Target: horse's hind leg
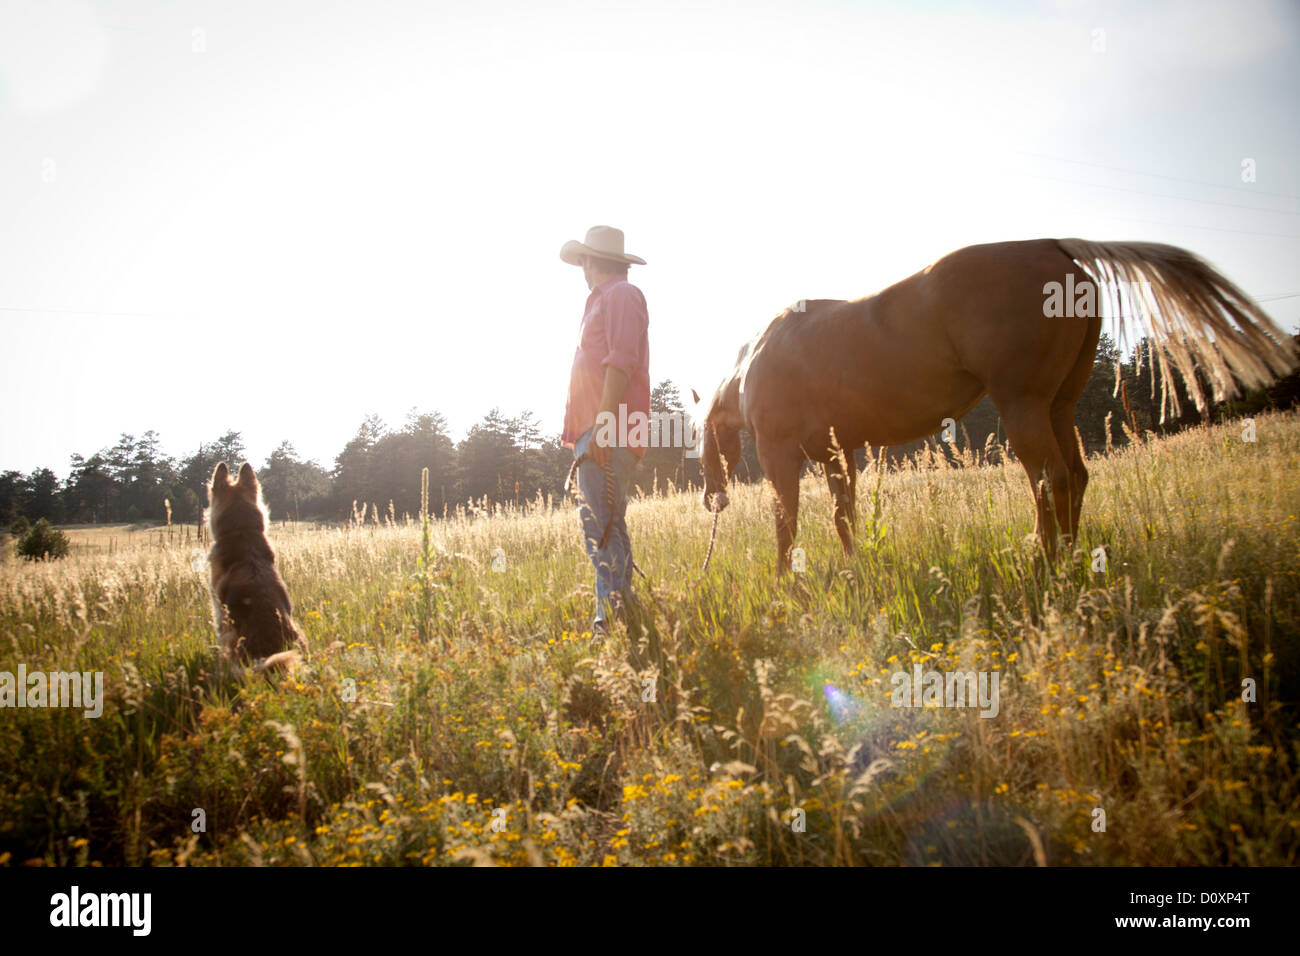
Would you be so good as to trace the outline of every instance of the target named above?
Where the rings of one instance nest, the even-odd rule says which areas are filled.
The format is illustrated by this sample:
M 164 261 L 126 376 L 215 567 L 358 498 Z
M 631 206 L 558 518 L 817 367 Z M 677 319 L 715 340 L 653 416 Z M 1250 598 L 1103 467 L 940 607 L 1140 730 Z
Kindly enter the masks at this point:
M 1101 318 L 1092 318 L 1089 324 L 1081 350 L 1074 366 L 1062 384 L 1053 400 L 1050 413 L 1054 435 L 1067 463 L 1070 478 L 1068 516 L 1061 529 L 1072 541 L 1077 538 L 1083 498 L 1088 482 L 1088 474 L 1075 430 L 1075 410 L 1080 397 L 1094 369 L 1096 349 L 1101 327 Z
M 840 459 L 834 456 L 826 463 L 826 477 L 833 504 L 834 523 L 846 556 L 852 556 L 854 533 L 856 529 L 855 499 L 856 477 L 856 462 L 853 448 L 844 452 L 844 465 L 842 469 Z
M 1013 450 L 1027 472 L 1037 507 L 1036 529 L 1050 562 L 1055 560 L 1058 525 L 1065 529 L 1070 515 L 1070 469 L 1056 437 L 1047 403 L 1021 401 L 1002 408 L 1003 418 Z
M 1075 403 L 1052 405 L 1051 414 L 1053 432 L 1066 462 L 1068 485 L 1064 502 L 1057 507 L 1062 534 L 1072 543 L 1077 538 L 1083 497 L 1088 481 L 1088 472 L 1084 463 L 1075 432 Z

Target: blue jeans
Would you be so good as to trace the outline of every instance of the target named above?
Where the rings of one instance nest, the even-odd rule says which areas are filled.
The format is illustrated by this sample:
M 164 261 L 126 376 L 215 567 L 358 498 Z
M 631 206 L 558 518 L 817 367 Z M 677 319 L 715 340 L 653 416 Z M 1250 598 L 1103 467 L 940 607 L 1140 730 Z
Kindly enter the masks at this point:
M 625 520 L 628 493 L 632 474 L 638 462 L 636 455 L 626 448 L 612 448 L 609 462 L 614 478 L 614 506 L 612 516 L 607 503 L 606 472 L 591 459 L 583 460 L 578 469 L 579 510 L 587 552 L 595 570 L 596 609 L 593 627 L 608 626 L 612 613 L 624 603 L 625 595 L 630 594 L 633 566 L 631 544 Z M 578 459 L 587 451 L 592 438 L 592 430 L 588 430 L 575 444 L 574 455 Z M 604 548 L 598 547 L 608 524 L 609 532 Z

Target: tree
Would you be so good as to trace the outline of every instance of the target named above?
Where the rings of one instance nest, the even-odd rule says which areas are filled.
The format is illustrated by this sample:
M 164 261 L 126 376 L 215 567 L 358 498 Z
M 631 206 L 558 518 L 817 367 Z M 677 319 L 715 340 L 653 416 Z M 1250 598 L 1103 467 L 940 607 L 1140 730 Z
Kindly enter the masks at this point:
M 560 434 L 545 440 L 542 445 L 535 453 L 543 478 L 539 489 L 544 495 L 549 496 L 553 503 L 563 504 L 564 492 L 564 484 L 573 462 L 573 449 L 563 445 Z
M 241 433 L 230 430 L 211 443 L 200 444 L 198 451 L 183 461 L 177 474 L 172 503 L 174 516 L 181 521 L 197 521 L 207 500 L 207 489 L 216 465 L 223 460 L 236 472 L 246 458 Z
M 118 449 L 114 449 L 114 459 L 121 452 L 125 460 L 119 472 L 121 499 L 127 515 L 133 519 L 162 520 L 165 516 L 164 500 L 173 497 L 172 489 L 177 477 L 174 462 L 161 453 L 158 433 L 150 429 L 139 439 L 124 447 L 120 443 Z
M 60 482 L 49 468 L 41 468 L 32 472 L 26 479 L 23 512 L 29 519 L 46 518 L 55 523 L 62 521 L 62 503 L 60 493 Z
M 115 490 L 115 484 L 109 472 L 106 458 L 102 452 L 85 459 L 77 453 L 71 456 L 69 477 L 64 490 L 65 516 L 72 521 L 95 523 L 111 520 L 111 508 Z
M 489 501 L 498 502 L 514 497 L 514 485 L 518 475 L 519 451 L 510 421 L 502 416 L 499 408 L 494 407 L 481 421 L 473 426 L 458 448 L 458 458 L 460 475 L 459 490 L 462 497 L 474 501 L 486 497 Z
M 304 512 L 309 515 L 319 515 L 328 507 L 329 475 L 316 461 L 300 461 L 292 444 L 286 439 L 272 452 L 258 477 L 271 518 L 293 518 L 299 521 Z
M 1111 441 L 1125 441 L 1120 424 L 1124 416 L 1120 399 L 1114 395 L 1115 381 L 1115 368 L 1121 357 L 1119 349 L 1112 338 L 1104 332 L 1100 336 L 1092 371 L 1076 407 L 1075 422 L 1083 438 L 1085 448 L 1089 453 L 1104 450 L 1107 444 L 1106 425 L 1106 415 L 1111 414 Z
M 391 471 L 388 500 L 393 500 L 399 516 L 404 513 L 417 514 L 419 509 L 420 475 L 423 468 L 428 467 L 430 478 L 430 511 L 442 515 L 448 500 L 456 501 L 456 447 L 449 434 L 445 418 L 437 412 L 418 413 L 413 408 L 408 415 L 405 427 L 392 445 L 392 457 L 388 464 Z
M 373 494 L 376 490 L 372 477 L 372 450 L 386 432 L 386 427 L 377 414 L 369 414 L 363 420 L 357 433 L 337 456 L 332 476 L 333 482 L 333 510 L 338 517 L 345 517 L 350 514 L 354 502 L 358 504 L 377 503 Z
M 23 477 L 21 473 L 15 470 L 8 470 L 0 474 L 0 526 L 8 525 L 21 515 L 22 505 L 22 487 Z
M 651 390 L 650 411 L 653 418 L 658 416 L 660 423 L 674 422 L 671 431 L 661 423 L 658 447 L 647 447 L 642 459 L 635 483 L 643 493 L 666 490 L 669 482 L 680 490 L 699 475 L 698 457 L 688 459 L 686 445 L 689 440 L 687 412 L 680 399 L 679 389 L 671 380 L 665 379 Z M 677 430 L 681 426 L 680 437 Z
M 519 458 L 514 480 L 518 485 L 514 496 L 517 501 L 524 502 L 533 500 L 540 491 L 543 495 L 555 493 L 556 479 L 552 465 L 551 442 L 542 437 L 540 425 L 533 411 L 525 410 L 516 417 L 508 420 L 508 433 L 518 450 Z M 563 484 L 563 476 L 557 481 L 560 489 Z
M 18 555 L 28 560 L 46 560 L 63 558 L 69 553 L 69 541 L 63 532 L 53 528 L 44 517 L 37 521 L 20 541 L 17 547 Z

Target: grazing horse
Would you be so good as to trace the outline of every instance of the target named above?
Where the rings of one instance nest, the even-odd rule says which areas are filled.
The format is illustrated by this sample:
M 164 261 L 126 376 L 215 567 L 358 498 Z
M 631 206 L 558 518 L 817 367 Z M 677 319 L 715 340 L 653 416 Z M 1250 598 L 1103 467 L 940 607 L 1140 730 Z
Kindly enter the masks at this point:
M 1037 510 L 1036 529 L 1049 561 L 1055 557 L 1057 530 L 1074 539 L 1088 476 L 1074 430 L 1075 407 L 1094 366 L 1104 297 L 1122 350 L 1134 320 L 1149 339 L 1162 382 L 1162 422 L 1166 407 L 1178 412 L 1177 394 L 1170 386 L 1170 365 L 1177 369 L 1201 411 L 1206 399 L 1193 372 L 1198 367 L 1208 376 L 1216 402 L 1285 374 L 1295 365 L 1294 348 L 1276 326 L 1239 288 L 1190 251 L 1159 243 L 1039 239 L 978 245 L 960 249 L 874 295 L 854 300 L 808 300 L 782 313 L 740 351 L 735 367 L 720 384 L 706 409 L 702 456 L 705 508 L 717 512 L 727 505 L 726 486 L 741 452 L 739 429 L 748 429 L 775 496 L 778 573 L 788 569 L 797 526 L 799 479 L 805 459 L 824 463 L 834 506 L 834 521 L 846 554 L 851 554 L 855 520 L 856 448 L 863 445 L 895 445 L 935 433 L 945 418 L 960 419 L 987 393 L 999 409 L 1012 448 L 1028 475 Z

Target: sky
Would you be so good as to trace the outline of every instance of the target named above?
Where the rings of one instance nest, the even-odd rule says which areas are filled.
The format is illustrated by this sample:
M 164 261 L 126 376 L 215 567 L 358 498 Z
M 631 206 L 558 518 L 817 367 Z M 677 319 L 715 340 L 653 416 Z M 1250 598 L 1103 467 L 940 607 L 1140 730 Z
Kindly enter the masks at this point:
M 154 428 L 165 451 L 180 458 L 233 428 L 258 466 L 283 439 L 328 467 L 369 412 L 399 428 L 411 408 L 443 412 L 457 440 L 491 409 L 535 412 L 547 433 L 558 433 L 586 289 L 580 270 L 559 261 L 559 247 L 599 223 L 623 229 L 650 312 L 651 377 L 709 394 L 733 363 L 738 346 L 799 298 L 855 298 L 885 287 L 965 244 L 1048 236 L 1169 242 L 1197 251 L 1247 291 L 1289 332 L 1300 324 L 1300 5 L 1294 2 L 762 3 L 399 2 L 0 0 L 0 469 L 69 471 L 69 460 Z

